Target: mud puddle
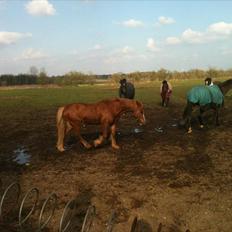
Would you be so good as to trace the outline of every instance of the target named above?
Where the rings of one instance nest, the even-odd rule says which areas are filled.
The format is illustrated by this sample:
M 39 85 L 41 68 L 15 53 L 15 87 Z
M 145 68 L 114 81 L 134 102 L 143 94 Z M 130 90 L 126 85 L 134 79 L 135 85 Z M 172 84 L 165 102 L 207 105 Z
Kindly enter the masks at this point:
M 28 152 L 28 150 L 24 147 L 20 146 L 22 147 L 20 147 L 15 150 L 14 151 L 14 157 L 13 161 L 20 165 L 29 165 L 31 156 Z

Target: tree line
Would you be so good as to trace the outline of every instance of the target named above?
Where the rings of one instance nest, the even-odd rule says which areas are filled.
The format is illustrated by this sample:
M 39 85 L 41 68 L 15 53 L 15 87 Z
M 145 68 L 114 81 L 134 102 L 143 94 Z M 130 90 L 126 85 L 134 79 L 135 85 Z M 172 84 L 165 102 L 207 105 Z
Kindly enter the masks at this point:
M 113 83 L 118 83 L 120 79 L 125 78 L 133 82 L 154 81 L 160 81 L 165 79 L 170 80 L 174 79 L 175 80 L 205 79 L 206 77 L 210 77 L 214 79 L 223 78 L 232 78 L 232 69 L 224 70 L 220 70 L 211 68 L 207 70 L 194 69 L 187 71 L 170 71 L 165 69 L 161 69 L 157 71 L 143 72 L 121 73 L 117 73 L 106 75 L 85 74 L 85 73 L 74 71 L 69 72 L 63 75 L 52 76 L 48 76 L 45 70 L 43 69 L 39 71 L 32 67 L 31 66 L 29 74 L 20 74 L 16 75 L 10 74 L 6 74 L 0 75 L 0 86 L 21 85 L 51 84 L 64 85 L 94 84 L 103 81 L 107 81 Z

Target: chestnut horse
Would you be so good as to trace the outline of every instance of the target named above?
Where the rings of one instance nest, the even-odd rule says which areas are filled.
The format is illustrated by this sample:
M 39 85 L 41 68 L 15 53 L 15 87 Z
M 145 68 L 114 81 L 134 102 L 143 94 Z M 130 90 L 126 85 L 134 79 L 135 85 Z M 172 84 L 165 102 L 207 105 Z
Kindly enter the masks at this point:
M 94 142 L 94 146 L 96 147 L 103 143 L 103 141 L 108 138 L 108 133 L 110 130 L 111 140 L 111 144 L 114 149 L 120 149 L 116 142 L 115 136 L 116 132 L 116 125 L 121 115 L 126 112 L 132 112 L 134 116 L 138 119 L 141 124 L 145 124 L 145 118 L 143 105 L 141 102 L 134 100 L 119 98 L 114 98 L 116 99 L 104 100 L 94 104 L 88 104 L 78 103 L 66 105 L 58 109 L 57 114 L 57 124 L 58 134 L 57 149 L 61 152 L 65 150 L 64 147 L 64 139 L 66 134 L 73 128 L 76 134 L 80 141 L 86 148 L 90 148 L 92 146 L 81 136 L 80 129 L 82 124 L 85 125 L 90 124 L 101 125 L 101 133 L 99 137 Z

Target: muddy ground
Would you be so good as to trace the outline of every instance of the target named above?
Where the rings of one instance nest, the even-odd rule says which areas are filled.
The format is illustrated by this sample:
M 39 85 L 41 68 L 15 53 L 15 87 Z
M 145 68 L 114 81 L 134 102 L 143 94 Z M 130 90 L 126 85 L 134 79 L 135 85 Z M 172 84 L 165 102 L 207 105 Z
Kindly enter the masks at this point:
M 55 108 L 38 112 L 29 111 L 21 117 L 19 112 L 18 120 L 9 122 L 3 118 L 1 122 L 1 149 L 0 153 L 1 169 L 0 174 L 4 186 L 16 180 L 21 184 L 23 194 L 32 187 L 37 187 L 40 191 L 40 206 L 47 195 L 54 191 L 58 197 L 58 205 L 54 215 L 46 230 L 50 232 L 58 230 L 60 216 L 65 205 L 69 200 L 75 198 L 78 206 L 78 212 L 76 218 L 79 230 L 84 217 L 84 212 L 90 204 L 95 205 L 96 209 L 96 214 L 91 231 L 99 232 L 106 231 L 107 221 L 112 211 L 116 213 L 114 232 L 123 232 L 130 231 L 132 220 L 137 215 L 143 232 L 157 231 L 160 222 L 163 226 L 162 232 L 184 232 L 188 229 L 192 232 L 232 232 L 232 150 L 232 116 L 231 104 L 221 111 L 221 126 L 215 127 L 210 113 L 205 115 L 209 125 L 203 129 L 199 129 L 199 124 L 194 123 L 193 132 L 190 136 L 176 126 L 176 121 L 180 116 L 183 109 L 180 105 L 173 104 L 168 108 L 163 108 L 159 106 L 145 105 L 147 124 L 143 128 L 143 132 L 135 133 L 134 129 L 138 127 L 137 122 L 129 115 L 125 116 L 120 120 L 117 138 L 118 143 L 122 148 L 118 151 L 113 150 L 109 143 L 99 148 L 87 150 L 78 144 L 72 134 L 67 140 L 68 151 L 61 153 L 57 152 L 55 148 L 56 138 L 55 115 Z M 23 146 L 31 157 L 29 165 L 20 165 L 13 161 L 14 155 L 13 151 Z M 83 128 L 84 137 L 92 141 L 97 136 L 98 128 L 90 126 Z M 33 215 L 33 225 L 37 224 L 37 216 Z M 8 227 L 5 231 L 11 231 Z M 162 126 L 163 132 L 159 130 Z

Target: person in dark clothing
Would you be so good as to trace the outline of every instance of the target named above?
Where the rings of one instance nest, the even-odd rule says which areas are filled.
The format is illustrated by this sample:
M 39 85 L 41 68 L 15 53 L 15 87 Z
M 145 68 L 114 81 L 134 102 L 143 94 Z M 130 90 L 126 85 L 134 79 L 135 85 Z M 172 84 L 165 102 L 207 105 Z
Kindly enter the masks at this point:
M 119 83 L 120 83 L 119 93 L 119 97 L 122 98 L 134 99 L 135 93 L 135 89 L 133 84 L 129 82 L 126 82 L 128 81 L 124 78 L 125 79 L 121 79 Z

